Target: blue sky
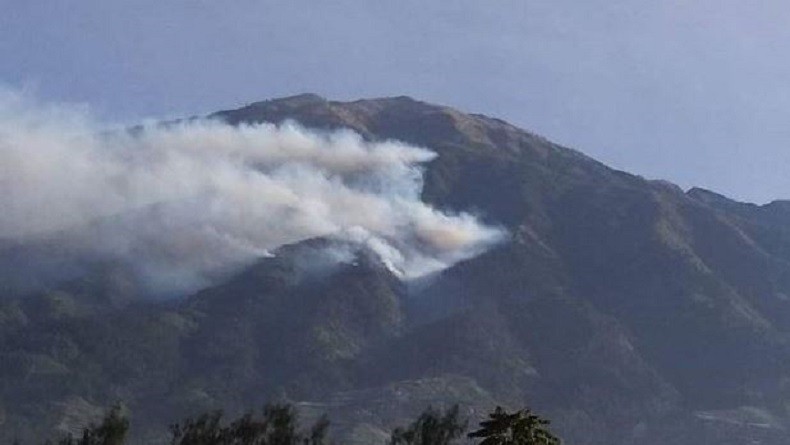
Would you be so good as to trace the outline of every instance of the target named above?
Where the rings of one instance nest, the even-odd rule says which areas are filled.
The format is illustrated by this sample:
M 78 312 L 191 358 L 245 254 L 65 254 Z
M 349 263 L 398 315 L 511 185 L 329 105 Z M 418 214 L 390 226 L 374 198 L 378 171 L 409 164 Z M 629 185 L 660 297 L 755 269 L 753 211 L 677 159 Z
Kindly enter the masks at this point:
M 613 166 L 649 177 L 668 179 L 684 187 L 703 186 L 742 200 L 761 202 L 790 197 L 790 124 L 790 5 L 780 0 L 745 2 L 741 0 L 557 0 L 481 1 L 397 0 L 276 1 L 230 0 L 2 0 L 4 13 L 0 17 L 0 85 L 32 90 L 41 100 L 87 104 L 102 119 L 120 121 L 199 114 L 278 96 L 311 91 L 335 99 L 404 95 L 499 117 L 589 154 Z

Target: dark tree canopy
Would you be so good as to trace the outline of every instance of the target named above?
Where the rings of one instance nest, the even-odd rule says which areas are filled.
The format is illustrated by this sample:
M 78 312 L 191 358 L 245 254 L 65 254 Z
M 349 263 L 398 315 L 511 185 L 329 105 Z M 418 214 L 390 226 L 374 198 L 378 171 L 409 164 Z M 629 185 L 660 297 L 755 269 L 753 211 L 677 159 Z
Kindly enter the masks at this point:
M 396 428 L 392 433 L 390 443 L 392 445 L 448 445 L 463 435 L 467 425 L 466 420 L 461 420 L 459 416 L 459 407 L 456 405 L 443 413 L 431 407 L 427 409 L 411 424 L 406 428 Z
M 468 434 L 468 437 L 482 439 L 479 445 L 557 445 L 561 442 L 546 428 L 550 422 L 534 414 L 528 409 L 519 410 L 511 414 L 498 406 L 493 413 L 489 413 L 489 419 L 480 423 L 481 428 Z
M 170 429 L 172 434 L 171 445 L 325 445 L 329 422 L 324 416 L 306 432 L 300 431 L 298 427 L 298 415 L 291 405 L 284 404 L 266 405 L 260 418 L 256 418 L 251 412 L 228 424 L 223 424 L 221 412 L 205 414 L 193 419 L 188 419 L 181 423 L 172 425 Z
M 122 445 L 126 438 L 129 428 L 129 422 L 127 418 L 122 415 L 120 406 L 113 407 L 99 425 L 91 425 L 83 430 L 82 438 L 78 439 L 74 438 L 70 435 L 58 442 L 58 445 Z
M 271 404 L 265 406 L 259 417 L 250 412 L 230 422 L 225 422 L 221 411 L 208 413 L 171 425 L 171 445 L 327 445 L 329 422 L 325 415 L 307 429 L 300 428 L 297 412 L 291 404 Z M 547 429 L 548 421 L 524 409 L 511 413 L 498 406 L 480 425 L 480 429 L 466 435 L 470 440 L 482 440 L 477 445 L 559 445 L 560 441 Z M 467 420 L 460 417 L 460 408 L 456 405 L 444 411 L 429 407 L 407 426 L 393 429 L 388 445 L 450 445 L 459 442 L 467 428 Z M 67 437 L 59 441 L 57 445 L 124 445 L 129 429 L 129 422 L 117 406 L 111 409 L 99 425 L 93 424 L 83 430 L 81 438 Z

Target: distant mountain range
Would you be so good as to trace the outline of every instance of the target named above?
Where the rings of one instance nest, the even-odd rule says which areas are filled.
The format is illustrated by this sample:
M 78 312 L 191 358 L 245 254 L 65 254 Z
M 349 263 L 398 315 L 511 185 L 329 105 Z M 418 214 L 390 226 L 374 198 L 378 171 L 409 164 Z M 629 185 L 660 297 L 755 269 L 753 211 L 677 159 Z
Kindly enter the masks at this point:
M 699 188 L 685 192 L 669 182 L 649 180 L 610 168 L 593 159 L 499 120 L 402 97 L 336 103 L 311 94 L 255 103 L 210 116 L 232 124 L 293 121 L 320 130 L 348 128 L 371 140 L 395 139 L 434 150 L 439 156 L 426 166 L 423 200 L 447 212 L 470 211 L 509 232 L 508 241 L 425 280 L 404 283 L 364 248 L 352 248 L 356 259 L 317 272 L 304 269 L 302 258 L 314 258 L 335 241 L 316 239 L 284 247 L 225 281 L 191 295 L 164 301 L 139 298 L 139 290 L 115 264 L 94 264 L 89 275 L 22 296 L 9 294 L 0 300 L 0 440 L 39 439 L 77 428 L 119 400 L 128 407 L 137 441 L 148 444 L 164 440 L 167 424 L 189 414 L 222 408 L 234 413 L 274 400 L 294 400 L 308 417 L 328 413 L 343 443 L 382 443 L 389 430 L 427 407 L 459 403 L 469 417 L 480 416 L 496 405 L 529 406 L 552 420 L 554 429 L 570 445 L 790 444 L 790 201 L 778 201 L 762 206 L 738 202 Z M 4 243 L 0 248 L 0 265 L 9 268 L 20 255 L 46 255 L 39 245 L 33 254 L 23 245 Z

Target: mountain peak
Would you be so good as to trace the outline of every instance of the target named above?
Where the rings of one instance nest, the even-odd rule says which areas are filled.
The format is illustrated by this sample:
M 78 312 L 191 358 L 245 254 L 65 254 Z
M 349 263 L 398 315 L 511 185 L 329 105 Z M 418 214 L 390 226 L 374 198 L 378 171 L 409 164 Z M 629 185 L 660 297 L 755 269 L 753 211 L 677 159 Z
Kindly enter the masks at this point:
M 281 107 L 296 108 L 305 106 L 322 104 L 328 102 L 325 98 L 319 95 L 312 93 L 302 93 L 300 94 L 254 102 L 243 108 L 252 107 L 258 108 L 265 107 Z
M 279 123 L 290 120 L 318 130 L 348 128 L 371 140 L 399 140 L 435 151 L 439 156 L 423 166 L 421 201 L 450 214 L 468 212 L 504 228 L 513 235 L 495 247 L 416 283 L 402 283 L 372 254 L 321 238 L 285 246 L 235 274 L 177 302 L 145 301 L 117 305 L 107 297 L 134 287 L 108 266 L 85 278 L 24 298 L 0 300 L 0 418 L 0 443 L 52 432 L 60 423 L 60 407 L 77 398 L 108 405 L 125 393 L 137 427 L 164 438 L 163 418 L 222 407 L 238 412 L 285 395 L 308 406 L 326 406 L 352 437 L 360 424 L 387 430 L 412 406 L 443 403 L 528 404 L 548 413 L 564 441 L 580 444 L 787 444 L 790 418 L 784 408 L 788 397 L 790 326 L 790 204 L 779 201 L 762 207 L 739 202 L 697 187 L 682 195 L 671 183 L 648 180 L 619 171 L 499 120 L 401 96 L 344 102 L 327 100 L 312 93 L 254 103 L 212 115 L 231 124 Z M 12 243 L 0 255 L 0 277 L 28 276 L 31 267 Z M 27 247 L 61 273 L 57 249 L 46 245 Z

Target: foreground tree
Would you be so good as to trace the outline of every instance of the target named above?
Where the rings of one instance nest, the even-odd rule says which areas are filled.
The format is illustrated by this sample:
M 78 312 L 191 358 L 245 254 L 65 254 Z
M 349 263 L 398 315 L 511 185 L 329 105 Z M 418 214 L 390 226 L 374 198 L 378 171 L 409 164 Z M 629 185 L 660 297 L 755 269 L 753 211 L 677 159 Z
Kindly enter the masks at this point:
M 221 412 L 205 414 L 193 419 L 188 419 L 180 424 L 175 424 L 170 427 L 172 436 L 171 445 L 325 445 L 329 422 L 324 416 L 306 432 L 298 431 L 298 417 L 293 407 L 286 404 L 266 405 L 261 418 L 257 419 L 250 413 L 246 414 L 228 425 L 223 425 Z
M 325 416 L 320 419 L 307 430 L 300 430 L 296 410 L 289 404 L 266 405 L 260 417 L 248 413 L 229 423 L 224 422 L 220 411 L 189 419 L 171 426 L 171 445 L 326 445 L 329 423 Z M 480 429 L 468 434 L 468 438 L 481 440 L 477 445 L 559 445 L 560 441 L 547 428 L 549 422 L 525 409 L 510 413 L 498 406 L 480 425 Z M 443 412 L 430 407 L 407 427 L 393 430 L 388 445 L 449 445 L 458 442 L 466 430 L 467 421 L 459 416 L 459 407 L 456 405 Z M 124 445 L 130 422 L 122 415 L 120 407 L 114 407 L 99 425 L 92 425 L 85 429 L 79 439 L 70 436 L 59 441 L 57 445 Z
M 461 420 L 459 416 L 459 409 L 457 404 L 442 414 L 442 413 L 430 407 L 425 411 L 411 424 L 406 428 L 397 428 L 391 433 L 390 445 L 448 445 L 463 435 L 467 425 L 466 420 Z
M 550 421 L 541 418 L 533 413 L 528 409 L 519 410 L 511 414 L 498 406 L 493 413 L 489 413 L 489 419 L 480 423 L 481 429 L 468 434 L 468 437 L 482 439 L 479 445 L 557 445 L 561 442 L 546 428 Z
M 58 442 L 58 445 L 122 445 L 125 441 L 129 428 L 129 422 L 127 418 L 122 415 L 120 406 L 114 406 L 99 425 L 91 425 L 83 430 L 82 437 L 79 439 L 74 438 L 70 435 Z

